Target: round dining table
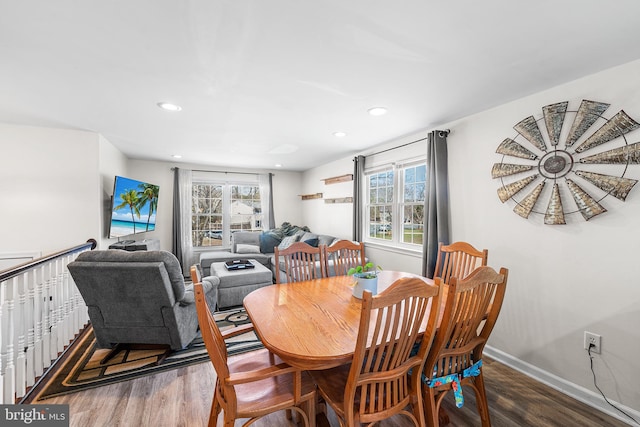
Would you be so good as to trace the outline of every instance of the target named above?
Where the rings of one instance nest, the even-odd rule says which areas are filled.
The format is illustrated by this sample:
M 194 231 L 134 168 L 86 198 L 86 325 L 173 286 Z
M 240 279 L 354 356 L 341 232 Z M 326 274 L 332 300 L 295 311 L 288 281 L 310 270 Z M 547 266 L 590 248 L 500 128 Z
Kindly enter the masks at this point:
M 252 292 L 244 298 L 243 304 L 254 326 L 255 331 L 265 347 L 291 365 L 304 370 L 326 369 L 348 363 L 352 358 L 358 333 L 362 301 L 351 294 L 355 280 L 352 276 L 336 276 L 307 281 L 266 286 Z M 424 281 L 426 286 L 434 286 L 432 280 L 415 274 L 385 270 L 378 273 L 378 293 L 383 291 L 398 279 L 406 277 L 416 277 Z M 423 326 L 426 327 L 428 312 Z

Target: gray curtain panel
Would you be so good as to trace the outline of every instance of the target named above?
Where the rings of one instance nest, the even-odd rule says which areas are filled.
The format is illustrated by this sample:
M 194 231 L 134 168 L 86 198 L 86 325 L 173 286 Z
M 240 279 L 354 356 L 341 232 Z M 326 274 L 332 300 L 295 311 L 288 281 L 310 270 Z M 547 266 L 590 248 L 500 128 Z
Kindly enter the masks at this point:
M 174 172 L 173 207 L 172 236 L 172 252 L 178 260 L 181 266 L 183 266 L 182 248 L 183 244 L 181 236 L 180 220 L 181 216 L 181 211 L 179 177 L 179 168 L 175 167 Z
M 358 242 L 362 241 L 362 227 L 363 223 L 362 212 L 363 201 L 362 188 L 362 181 L 364 174 L 365 157 L 361 155 L 354 158 L 353 189 L 353 240 Z
M 268 227 L 270 230 L 275 228 L 274 204 L 273 201 L 273 173 L 269 173 L 268 175 L 269 195 L 269 222 Z
M 427 159 L 427 192 L 425 200 L 425 212 L 423 246 L 423 257 L 422 276 L 432 278 L 434 273 L 439 241 L 449 245 L 450 234 L 449 225 L 448 169 L 447 156 L 447 139 L 448 131 L 434 130 L 428 136 Z

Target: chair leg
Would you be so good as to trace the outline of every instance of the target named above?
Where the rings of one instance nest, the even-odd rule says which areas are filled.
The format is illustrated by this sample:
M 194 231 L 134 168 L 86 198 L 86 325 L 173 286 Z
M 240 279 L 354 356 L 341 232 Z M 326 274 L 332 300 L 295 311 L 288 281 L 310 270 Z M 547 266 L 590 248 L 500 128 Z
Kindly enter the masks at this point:
M 482 424 L 483 427 L 491 426 L 490 417 L 486 392 L 482 371 L 481 370 L 480 375 L 474 378 L 476 397 L 476 403 L 479 414 L 481 418 Z
M 221 410 L 217 397 L 217 387 L 215 392 L 214 390 L 214 394 L 210 412 L 209 422 L 208 423 L 208 427 L 216 427 L 219 414 Z
M 425 421 L 427 426 L 432 427 L 439 427 L 439 418 L 438 409 L 435 398 L 435 394 L 432 388 L 428 387 L 423 384 L 422 387 L 423 401 Z
M 316 427 L 316 401 L 315 397 L 311 397 L 313 398 L 307 400 L 305 405 L 306 407 L 306 411 L 305 411 L 308 417 L 309 421 L 309 427 Z
M 414 422 L 417 422 L 419 426 L 425 426 L 426 424 L 424 409 L 421 396 L 418 399 L 411 404 L 412 412 L 413 415 L 415 419 Z

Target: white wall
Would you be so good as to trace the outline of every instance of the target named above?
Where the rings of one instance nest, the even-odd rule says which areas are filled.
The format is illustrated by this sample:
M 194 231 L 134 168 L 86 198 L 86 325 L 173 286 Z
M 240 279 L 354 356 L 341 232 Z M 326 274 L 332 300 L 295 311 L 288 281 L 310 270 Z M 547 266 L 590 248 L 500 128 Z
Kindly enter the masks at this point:
M 127 157 L 100 135 L 99 156 L 99 167 L 101 191 L 100 197 L 101 207 L 99 214 L 100 233 L 98 241 L 99 243 L 98 249 L 107 249 L 109 245 L 118 240 L 108 238 L 111 215 L 113 189 L 115 176 L 127 176 Z
M 499 183 L 491 178 L 491 166 L 502 158 L 494 152 L 505 137 L 515 138 L 514 125 L 529 115 L 542 116 L 541 106 L 567 100 L 575 109 L 583 98 L 612 104 L 605 116 L 609 118 L 621 109 L 640 122 L 640 60 L 631 63 L 438 127 L 452 131 L 448 139 L 452 241 L 465 240 L 480 248 L 489 248 L 489 266 L 510 268 L 508 289 L 504 306 L 489 344 L 499 353 L 523 368 L 587 400 L 596 395 L 587 354 L 583 347 L 583 332 L 587 330 L 602 335 L 602 354 L 594 357 L 594 365 L 599 384 L 610 400 L 616 401 L 637 414 L 640 409 L 640 280 L 640 265 L 637 261 L 640 245 L 640 185 L 633 189 L 624 203 L 610 196 L 602 201 L 608 212 L 587 222 L 577 213 L 568 217 L 567 226 L 543 226 L 541 215 L 533 215 L 527 221 L 513 213 L 513 202 L 501 203 L 496 194 Z M 420 261 L 413 257 L 367 247 L 367 255 L 387 268 L 420 272 Z M 319 229 L 330 229 L 333 223 L 341 231 L 350 218 L 331 214 L 328 206 L 318 211 L 303 208 L 305 220 Z M 315 178 L 351 172 L 346 163 L 350 158 L 313 169 L 305 174 L 305 193 L 319 188 Z M 632 165 L 625 176 L 640 180 L 640 165 Z M 629 143 L 640 142 L 640 129 L 627 135 Z M 592 398 L 590 402 L 604 409 L 610 409 L 601 399 Z M 398 146 L 405 138 L 394 141 Z M 611 415 L 621 416 L 611 409 Z
M 298 172 L 275 171 L 272 182 L 273 187 L 274 217 L 276 226 L 280 226 L 284 222 L 288 222 L 294 225 L 304 225 L 303 216 L 301 208 L 301 201 L 299 195 L 303 194 L 302 187 L 302 173 Z
M 45 255 L 71 247 L 93 238 L 99 239 L 101 232 L 97 213 L 100 209 L 101 193 L 98 173 L 98 161 L 99 139 L 97 134 L 89 132 L 0 124 L 0 144 L 3 162 L 0 171 L 0 212 L 0 252 L 38 251 Z
M 139 239 L 150 238 L 159 239 L 163 250 L 171 250 L 173 205 L 173 173 L 171 168 L 175 166 L 199 169 L 220 169 L 205 166 L 129 159 L 102 136 L 92 132 L 0 124 L 0 146 L 2 150 L 3 165 L 0 169 L 0 203 L 2 210 L 0 225 L 0 254 L 36 252 L 46 255 L 95 238 L 101 250 L 118 240 L 107 238 L 114 178 L 118 175 L 153 183 L 160 186 L 160 192 L 156 231 L 140 234 Z M 277 225 L 287 221 L 293 224 L 303 224 L 299 194 L 303 192 L 300 172 L 273 171 L 275 218 Z
M 324 179 L 353 173 L 353 162 L 351 158 L 345 158 L 305 172 L 303 178 L 303 191 L 299 194 L 308 194 L 323 193 L 323 198 L 301 201 L 303 221 L 314 233 L 327 234 L 346 239 L 352 239 L 352 225 L 353 203 L 346 203 L 326 204 L 323 199 L 330 198 L 353 197 L 353 181 L 325 185 Z
M 526 220 L 513 213 L 513 202 L 501 203 L 495 193 L 500 184 L 489 176 L 492 164 L 502 159 L 494 151 L 504 138 L 516 136 L 512 126 L 529 115 L 540 116 L 542 106 L 567 100 L 575 109 L 583 98 L 612 104 L 605 116 L 610 117 L 621 109 L 640 122 L 640 60 L 517 101 L 447 125 L 452 131 L 448 141 L 453 240 L 466 240 L 480 247 L 489 248 L 489 264 L 510 267 L 509 287 L 499 322 L 492 336 L 491 345 L 510 355 L 582 387 L 595 391 L 586 353 L 583 349 L 583 331 L 588 330 L 602 335 L 603 354 L 594 358 L 600 386 L 610 398 L 640 411 L 640 328 L 640 288 L 637 284 L 640 268 L 636 260 L 640 247 L 640 187 L 633 189 L 625 203 L 609 196 L 601 202 L 609 211 L 586 222 L 577 214 L 572 215 L 564 226 L 545 226 L 539 214 Z M 627 177 L 640 179 L 640 165 L 629 166 Z M 630 144 L 640 141 L 640 131 L 635 131 L 626 136 Z

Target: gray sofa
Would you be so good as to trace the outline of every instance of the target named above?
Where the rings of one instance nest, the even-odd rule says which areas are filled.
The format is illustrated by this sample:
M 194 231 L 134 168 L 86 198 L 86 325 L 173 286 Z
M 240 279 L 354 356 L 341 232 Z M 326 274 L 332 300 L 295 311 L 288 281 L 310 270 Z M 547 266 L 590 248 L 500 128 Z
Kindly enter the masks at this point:
M 154 344 L 165 345 L 174 350 L 183 348 L 195 338 L 198 328 L 198 322 L 192 285 L 186 286 L 180 264 L 174 255 L 165 251 L 140 251 L 130 252 L 122 250 L 96 250 L 82 253 L 67 267 L 88 308 L 88 312 L 98 344 L 101 348 L 110 348 L 117 344 Z M 218 278 L 214 277 L 209 279 L 205 285 L 205 291 L 207 302 L 212 313 L 216 305 Z
M 334 236 L 314 233 L 300 229 L 289 235 L 286 235 L 281 238 L 276 234 L 268 232 L 244 232 L 240 231 L 232 234 L 232 245 L 230 251 L 216 251 L 204 252 L 200 254 L 200 266 L 205 277 L 211 275 L 211 264 L 215 262 L 224 262 L 239 259 L 253 259 L 259 262 L 271 270 L 274 278 L 280 271 L 283 267 L 275 262 L 273 248 L 287 239 L 292 243 L 292 241 L 299 241 L 306 242 L 314 246 L 325 245 L 330 246 L 337 238 Z

